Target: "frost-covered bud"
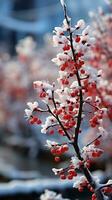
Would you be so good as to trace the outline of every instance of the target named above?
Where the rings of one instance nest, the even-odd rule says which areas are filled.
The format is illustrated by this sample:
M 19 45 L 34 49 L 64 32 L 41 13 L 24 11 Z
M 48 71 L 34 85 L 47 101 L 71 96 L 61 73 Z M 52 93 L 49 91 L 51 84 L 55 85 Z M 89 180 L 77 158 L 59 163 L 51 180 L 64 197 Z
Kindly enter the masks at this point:
M 86 44 L 88 41 L 90 39 L 88 35 L 83 35 L 82 34 L 81 39 L 82 44 Z
M 53 171 L 55 175 L 57 175 L 64 170 L 63 169 L 63 168 L 58 169 L 54 168 L 52 168 L 52 172 Z
M 83 29 L 85 27 L 85 23 L 83 19 L 80 19 L 75 26 L 77 30 L 78 29 Z
M 64 30 L 62 27 L 55 27 L 54 31 L 55 30 L 54 32 L 57 33 L 55 34 L 59 36 L 63 34 Z
M 60 0 L 61 5 L 64 7 L 65 3 L 65 0 Z
M 78 169 L 80 166 L 80 160 L 75 156 L 71 158 L 72 164 L 73 164 L 75 169 Z
M 92 97 L 90 96 L 89 96 L 84 100 L 87 102 L 91 102 L 92 101 Z
M 27 104 L 30 110 L 32 111 L 36 108 L 38 107 L 38 102 L 33 102 L 35 103 L 29 102 Z
M 25 109 L 25 114 L 28 119 L 32 116 L 32 111 L 29 109 Z
M 41 81 L 34 81 L 33 84 L 34 89 L 41 88 L 43 87 L 43 82 Z
M 35 109 L 38 107 L 38 102 L 31 103 L 33 102 L 28 102 L 27 104 L 29 108 L 30 109 L 25 109 L 25 113 L 27 118 L 29 119 L 31 117 L 34 110 Z
M 90 30 L 90 26 L 89 25 L 82 31 L 82 35 L 88 35 Z
M 83 149 L 83 157 L 86 159 L 92 158 L 96 158 L 101 156 L 103 152 L 103 150 L 99 148 L 95 148 L 97 147 L 93 144 L 88 145 L 90 146 L 84 146 Z
M 79 188 L 80 184 L 87 181 L 85 177 L 86 176 L 81 176 L 77 177 L 77 178 L 74 183 L 73 186 L 73 188 Z
M 66 32 L 70 27 L 68 23 L 69 21 L 70 24 L 71 18 L 67 16 L 68 21 L 67 23 L 67 20 L 65 18 L 63 21 L 63 27 Z
M 53 85 L 49 84 L 49 82 L 43 81 L 34 81 L 33 84 L 34 89 L 51 89 L 52 90 L 53 89 Z
M 53 59 L 52 58 L 52 62 L 56 63 L 58 66 L 62 65 L 63 64 L 68 60 L 71 58 L 66 54 L 62 53 L 58 53 L 60 54 L 57 54 L 57 57 Z
M 56 120 L 53 116 L 48 116 L 46 119 L 45 124 L 42 124 L 41 128 L 42 126 L 41 133 L 42 133 L 46 134 L 49 127 L 53 126 L 51 125 L 53 124 L 57 121 Z
M 49 149 L 50 148 L 53 146 L 58 145 L 56 144 L 59 144 L 54 141 L 48 140 L 46 141 L 46 145 Z

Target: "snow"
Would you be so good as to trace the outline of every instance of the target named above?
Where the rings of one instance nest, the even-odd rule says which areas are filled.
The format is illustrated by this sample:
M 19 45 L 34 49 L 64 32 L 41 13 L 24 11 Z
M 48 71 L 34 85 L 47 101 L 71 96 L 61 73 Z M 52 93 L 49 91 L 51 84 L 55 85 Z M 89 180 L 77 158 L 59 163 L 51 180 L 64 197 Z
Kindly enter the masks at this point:
M 47 188 L 48 189 L 59 189 L 59 190 L 67 187 L 67 188 L 72 186 L 72 181 L 59 181 L 59 179 L 43 179 L 45 180 L 39 179 L 34 179 L 36 180 L 24 181 L 12 181 L 8 183 L 0 183 L 0 196 L 13 195 L 17 193 L 25 194 L 33 192 L 41 192 Z

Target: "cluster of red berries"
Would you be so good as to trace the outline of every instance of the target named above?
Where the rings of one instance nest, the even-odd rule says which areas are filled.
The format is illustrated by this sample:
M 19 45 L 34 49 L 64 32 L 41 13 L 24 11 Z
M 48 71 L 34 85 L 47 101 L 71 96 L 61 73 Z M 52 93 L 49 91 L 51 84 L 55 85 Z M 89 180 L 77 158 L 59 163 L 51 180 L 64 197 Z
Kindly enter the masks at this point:
M 51 152 L 54 156 L 55 154 L 55 161 L 58 162 L 60 161 L 60 156 L 69 150 L 69 148 L 67 144 L 62 144 L 64 145 L 56 145 L 51 148 Z
M 34 124 L 40 125 L 42 122 L 38 117 L 34 116 L 32 116 L 30 120 L 29 118 L 29 123 L 33 125 Z
M 83 85 L 83 88 L 88 95 L 89 96 L 93 96 L 91 95 L 96 94 L 96 83 L 94 82 L 89 82 L 89 79 L 88 78 L 82 81 Z
M 103 151 L 104 150 L 98 149 L 94 150 L 92 153 L 92 157 L 95 158 L 100 157 L 102 155 Z
M 82 52 L 78 52 L 75 56 L 75 58 L 76 62 L 74 63 L 75 62 L 71 59 L 65 62 L 65 63 L 60 66 L 60 70 L 63 71 L 67 70 L 66 71 L 68 72 L 69 76 L 69 77 L 73 77 L 77 72 L 77 69 L 81 69 L 81 68 L 84 64 L 84 60 L 83 60 L 80 58 L 84 55 L 83 54 Z M 68 84 L 69 82 L 67 78 L 63 80 L 66 80 L 64 83 L 62 78 L 62 84 Z
M 108 187 L 106 187 L 101 190 L 106 194 L 111 194 L 112 196 L 112 186 Z
M 95 128 L 98 124 L 99 126 L 99 119 L 100 121 L 103 117 L 103 112 L 101 111 L 97 113 L 90 119 L 90 124 L 92 128 Z
M 95 147 L 96 146 L 99 146 L 100 144 L 100 140 L 98 139 L 97 138 L 94 142 Z
M 84 182 L 83 180 L 83 182 L 79 184 L 78 190 L 79 192 L 83 192 L 84 188 L 87 187 L 88 188 L 90 192 L 94 192 L 94 190 L 88 182 L 86 179 Z
M 70 166 L 66 169 L 64 169 L 60 172 L 58 173 L 60 174 L 58 174 L 61 180 L 65 180 L 66 179 L 71 180 L 75 177 L 77 176 L 77 172 L 75 170 L 73 165 L 68 165 Z
M 73 105 L 68 105 L 68 110 L 69 111 L 65 112 L 64 108 L 55 109 L 53 112 L 54 112 L 54 114 L 58 116 L 61 115 L 61 119 L 62 117 L 64 122 L 63 123 L 63 124 L 66 130 L 67 130 L 74 127 L 76 124 L 76 122 L 74 118 L 72 117 L 77 114 L 77 111 L 73 111 L 74 108 Z M 59 127 L 58 132 L 59 134 L 64 135 L 64 131 L 60 128 Z

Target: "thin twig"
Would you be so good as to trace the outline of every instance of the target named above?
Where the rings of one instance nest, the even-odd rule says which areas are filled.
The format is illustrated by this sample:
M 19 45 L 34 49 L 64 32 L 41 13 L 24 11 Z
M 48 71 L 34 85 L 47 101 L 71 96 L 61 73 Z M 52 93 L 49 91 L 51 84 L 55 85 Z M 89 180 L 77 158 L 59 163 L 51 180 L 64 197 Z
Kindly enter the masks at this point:
M 103 136 L 101 135 L 100 135 L 92 141 L 85 146 L 87 147 L 92 144 L 97 140 Z

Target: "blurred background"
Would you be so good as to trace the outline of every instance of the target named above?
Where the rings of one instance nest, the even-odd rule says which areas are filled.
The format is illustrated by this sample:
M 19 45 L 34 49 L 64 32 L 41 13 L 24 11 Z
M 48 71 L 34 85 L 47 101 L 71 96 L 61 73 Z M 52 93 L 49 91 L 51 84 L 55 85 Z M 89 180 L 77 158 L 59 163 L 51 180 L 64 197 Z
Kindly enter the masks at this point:
M 14 48 L 14 47 L 19 39 L 24 37 L 28 35 L 30 35 L 37 39 L 37 40 L 41 46 L 42 45 L 43 37 L 46 33 L 50 32 L 51 33 L 54 27 L 54 26 L 58 26 L 62 21 L 63 17 L 63 15 L 59 0 L 46 0 L 48 1 L 30 0 L 25 1 L 19 0 L 0 0 L 0 24 L 1 28 L 0 37 L 1 42 L 6 46 L 6 43 L 11 52 L 13 52 Z M 94 10 L 99 6 L 103 6 L 104 9 L 106 3 L 102 0 L 96 1 L 98 0 L 94 0 L 94 2 L 87 0 L 80 0 L 80 3 L 78 0 L 74 1 L 73 0 L 67 1 L 69 11 L 71 16 L 73 17 L 73 21 L 77 21 L 78 18 L 83 18 L 87 20 L 85 21 L 89 21 L 88 15 L 88 11 L 92 9 L 93 10 Z
M 59 0 L 0 0 L 0 194 L 1 198 L 10 199 L 10 194 L 12 199 L 26 199 L 36 199 L 39 193 L 40 193 L 46 188 L 65 191 L 65 187 L 69 190 L 71 183 L 60 183 L 53 175 L 51 169 L 55 165 L 53 160 L 49 153 L 44 146 L 45 142 L 47 136 L 42 135 L 39 128 L 29 126 L 24 117 L 24 110 L 26 107 L 26 102 L 36 100 L 36 95 L 32 86 L 33 81 L 38 80 L 48 80 L 53 81 L 57 76 L 57 68 L 52 65 L 51 59 L 56 55 L 57 50 L 52 48 L 52 32 L 54 27 L 62 24 L 63 16 L 63 12 Z M 91 21 L 88 15 L 89 11 L 97 11 L 98 7 L 102 7 L 104 11 L 108 11 L 108 7 L 104 0 L 66 0 L 68 6 L 69 14 L 72 18 L 73 25 L 79 18 L 84 18 L 88 25 Z M 105 165 L 99 166 L 96 165 L 96 169 L 105 169 Z M 66 155 L 65 163 L 66 162 L 70 155 Z M 103 177 L 102 172 L 101 170 L 98 175 Z M 54 73 L 50 73 L 53 67 Z M 87 129 L 86 124 L 84 129 Z M 59 182 L 61 186 L 59 188 Z M 10 187 L 11 183 L 13 187 Z M 32 191 L 34 195 L 31 195 Z

